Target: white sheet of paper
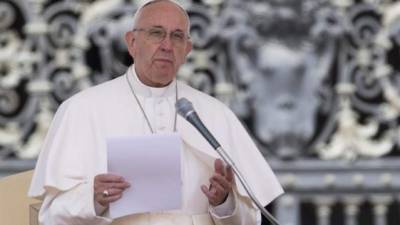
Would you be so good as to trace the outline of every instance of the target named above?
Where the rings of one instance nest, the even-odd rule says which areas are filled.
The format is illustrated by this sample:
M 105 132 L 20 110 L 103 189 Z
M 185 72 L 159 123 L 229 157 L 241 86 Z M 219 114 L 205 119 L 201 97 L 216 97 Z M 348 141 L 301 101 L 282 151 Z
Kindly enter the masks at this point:
M 110 218 L 116 218 L 131 214 L 169 210 L 180 209 L 182 202 L 181 160 L 182 143 L 178 134 L 155 134 L 142 136 L 109 138 L 107 141 L 108 161 L 108 172 L 114 174 L 122 176 L 131 184 L 131 187 L 125 190 L 122 198 L 110 204 Z

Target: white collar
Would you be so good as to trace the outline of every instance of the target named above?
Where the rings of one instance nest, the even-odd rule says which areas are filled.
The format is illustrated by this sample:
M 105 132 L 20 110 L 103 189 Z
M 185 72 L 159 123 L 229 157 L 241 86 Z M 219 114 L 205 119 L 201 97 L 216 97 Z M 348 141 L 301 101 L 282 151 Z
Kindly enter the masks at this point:
M 128 69 L 127 74 L 128 80 L 131 84 L 136 94 L 145 97 L 168 97 L 175 96 L 175 92 L 176 78 L 174 78 L 172 82 L 166 86 L 157 88 L 155 87 L 151 87 L 144 84 L 140 81 L 137 75 L 133 63 Z

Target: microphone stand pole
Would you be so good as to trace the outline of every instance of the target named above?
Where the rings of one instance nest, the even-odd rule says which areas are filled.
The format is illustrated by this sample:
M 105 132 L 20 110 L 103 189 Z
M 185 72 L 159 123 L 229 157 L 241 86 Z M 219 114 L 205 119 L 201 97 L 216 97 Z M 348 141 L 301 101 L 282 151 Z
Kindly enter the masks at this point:
M 256 205 L 263 215 L 274 225 L 280 225 L 278 221 L 272 216 L 256 198 L 252 191 L 250 187 L 239 170 L 236 166 L 234 162 L 221 146 L 220 146 L 216 148 L 215 149 L 219 155 L 220 155 L 224 162 L 232 168 L 234 173 L 235 173 L 240 182 L 241 183 L 251 199 Z

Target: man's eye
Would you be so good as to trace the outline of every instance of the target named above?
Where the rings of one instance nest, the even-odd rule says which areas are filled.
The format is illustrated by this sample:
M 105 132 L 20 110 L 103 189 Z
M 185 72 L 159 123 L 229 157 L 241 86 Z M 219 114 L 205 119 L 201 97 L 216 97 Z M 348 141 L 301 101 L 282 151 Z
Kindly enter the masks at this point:
M 158 37 L 162 37 L 164 33 L 162 30 L 150 30 L 149 34 L 152 36 Z
M 172 34 L 172 38 L 173 38 L 177 40 L 183 40 L 184 38 L 184 34 L 182 33 L 174 33 Z

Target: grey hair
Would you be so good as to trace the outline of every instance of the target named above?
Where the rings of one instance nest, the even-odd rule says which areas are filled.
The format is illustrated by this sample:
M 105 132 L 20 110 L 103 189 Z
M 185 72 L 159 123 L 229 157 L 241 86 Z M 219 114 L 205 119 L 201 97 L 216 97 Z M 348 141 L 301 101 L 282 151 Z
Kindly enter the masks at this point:
M 187 32 L 189 35 L 190 31 L 190 20 L 189 16 L 187 12 L 183 7 L 183 6 L 178 3 L 177 1 L 169 0 L 150 0 L 139 7 L 135 13 L 133 19 L 133 29 L 137 27 L 136 26 L 142 10 L 146 7 L 153 4 L 160 2 L 168 2 L 172 3 L 182 10 L 185 16 L 187 21 Z

